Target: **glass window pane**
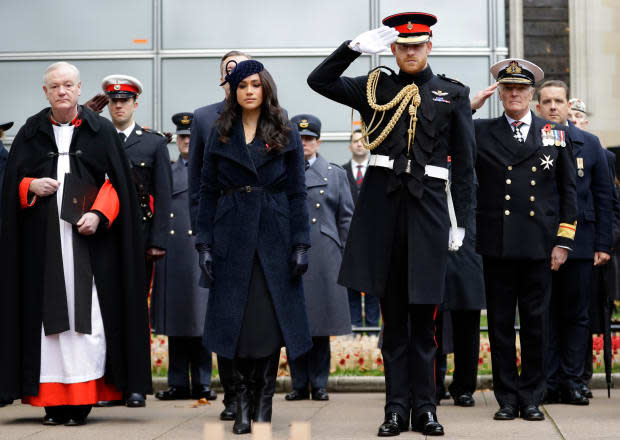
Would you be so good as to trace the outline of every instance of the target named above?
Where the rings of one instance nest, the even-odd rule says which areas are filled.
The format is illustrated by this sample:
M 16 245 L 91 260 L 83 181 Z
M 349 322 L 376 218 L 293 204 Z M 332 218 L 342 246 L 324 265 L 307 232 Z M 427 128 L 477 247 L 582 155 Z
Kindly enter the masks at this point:
M 301 113 L 312 113 L 321 119 L 323 131 L 350 131 L 351 113 L 350 109 L 320 96 L 308 87 L 306 80 L 310 73 L 325 57 L 264 57 L 260 59 L 273 76 L 277 86 L 280 104 L 287 110 L 290 116 Z M 197 108 L 223 99 L 224 95 L 219 85 L 219 59 L 167 59 L 162 62 L 162 96 L 163 126 L 166 131 L 173 131 L 173 125 L 170 119 L 173 113 L 184 111 L 192 111 Z M 345 73 L 348 77 L 366 74 L 370 68 L 370 57 L 362 57 L 353 63 Z
M 26 2 L 18 0 L 1 0 L 0 5 L 0 15 L 2 22 L 0 29 L 0 52 L 79 51 L 108 50 L 153 50 L 153 32 L 152 28 L 153 16 L 153 6 L 151 0 L 114 0 L 77 2 L 73 0 L 30 0 Z
M 289 47 L 334 47 L 348 39 L 352 39 L 360 33 L 369 29 L 370 21 L 370 8 L 368 0 L 342 0 L 332 1 L 322 0 L 308 1 L 272 0 L 265 2 L 237 2 L 226 0 L 184 0 L 181 7 L 177 0 L 162 0 L 162 44 L 164 49 L 250 48 Z

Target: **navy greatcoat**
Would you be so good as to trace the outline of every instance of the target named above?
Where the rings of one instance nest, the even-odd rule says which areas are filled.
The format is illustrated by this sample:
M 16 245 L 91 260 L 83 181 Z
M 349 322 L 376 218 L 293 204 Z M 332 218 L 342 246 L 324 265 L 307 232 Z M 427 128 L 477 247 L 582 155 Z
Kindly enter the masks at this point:
M 347 181 L 346 172 L 339 165 L 329 164 L 322 156 L 317 155 L 316 160 L 306 171 L 306 185 L 308 192 L 307 204 L 310 215 L 310 235 L 312 246 L 309 252 L 309 268 L 303 278 L 309 321 L 312 336 L 322 336 L 351 334 L 351 322 L 346 288 L 337 284 L 338 271 L 342 260 L 342 255 L 354 207 Z
M 219 117 L 225 101 L 221 101 L 216 103 L 201 107 L 195 110 L 192 122 L 188 161 L 189 203 L 191 225 L 193 229 L 197 228 L 196 223 L 198 215 L 198 210 L 200 194 L 200 181 L 204 155 L 204 151 L 208 143 L 208 137 L 215 122 Z
M 291 257 L 294 244 L 309 244 L 309 222 L 306 200 L 303 148 L 296 128 L 291 125 L 290 141 L 281 152 L 252 150 L 247 147 L 241 122 L 237 119 L 233 128 L 230 141 L 224 145 L 213 131 L 205 151 L 201 180 L 197 242 L 212 246 L 214 282 L 210 292 L 205 338 L 207 349 L 227 358 L 234 358 L 243 321 L 254 258 L 256 254 L 264 274 L 287 351 L 292 360 L 310 349 L 312 345 L 301 278 L 291 278 Z M 236 189 L 246 186 L 264 187 L 265 191 L 223 193 L 228 189 Z
M 188 201 L 188 168 L 180 157 L 171 167 L 173 184 L 170 212 L 168 216 L 169 232 L 167 254 L 163 259 L 156 262 L 156 266 L 151 305 L 151 325 L 154 332 L 170 336 L 189 337 L 201 337 L 203 334 L 209 290 L 198 286 L 200 271 L 198 264 L 198 255 L 195 249 L 195 235 L 191 228 Z

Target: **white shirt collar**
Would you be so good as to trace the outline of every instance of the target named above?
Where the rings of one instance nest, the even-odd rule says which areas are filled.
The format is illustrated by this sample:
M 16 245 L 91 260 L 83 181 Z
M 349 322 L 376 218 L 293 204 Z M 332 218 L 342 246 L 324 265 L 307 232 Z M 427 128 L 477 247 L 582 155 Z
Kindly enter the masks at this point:
M 135 127 L 135 122 L 133 122 L 127 129 L 123 130 L 122 131 L 117 129 L 117 133 L 121 133 L 121 132 L 125 134 L 126 138 L 129 138 Z
M 317 158 L 316 153 L 314 156 L 309 159 L 308 160 L 309 166 L 312 166 L 316 160 Z
M 532 115 L 531 111 L 528 111 L 524 117 L 519 120 L 529 127 L 530 125 L 531 127 L 532 119 Z M 516 120 L 510 117 L 505 113 L 504 112 L 505 117 L 510 125 Z

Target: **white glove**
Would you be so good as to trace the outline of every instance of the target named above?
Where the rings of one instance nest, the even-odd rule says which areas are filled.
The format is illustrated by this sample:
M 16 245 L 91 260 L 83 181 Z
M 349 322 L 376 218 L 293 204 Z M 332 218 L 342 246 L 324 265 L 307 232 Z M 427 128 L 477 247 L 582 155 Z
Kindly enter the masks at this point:
M 465 235 L 465 229 L 461 227 L 457 227 L 456 229 L 450 228 L 449 231 L 449 246 L 448 244 L 449 251 L 458 251 L 461 246 L 462 246 Z
M 379 28 L 364 32 L 351 41 L 348 47 L 360 53 L 374 54 L 382 52 L 387 50 L 391 43 L 395 42 L 399 34 L 395 29 L 387 26 L 383 26 Z

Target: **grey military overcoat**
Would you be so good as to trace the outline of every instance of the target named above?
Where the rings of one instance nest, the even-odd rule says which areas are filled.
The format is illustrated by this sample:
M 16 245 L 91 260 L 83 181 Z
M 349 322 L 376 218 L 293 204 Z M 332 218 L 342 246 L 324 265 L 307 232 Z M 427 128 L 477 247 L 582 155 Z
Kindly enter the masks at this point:
M 346 288 L 336 283 L 342 259 L 342 253 L 346 240 L 354 207 L 345 170 L 337 165 L 330 164 L 318 154 L 315 162 L 306 170 L 307 204 L 310 217 L 310 237 L 312 246 L 309 251 L 309 268 L 303 279 L 311 336 L 343 335 L 351 333 L 351 322 Z
M 151 305 L 151 324 L 154 332 L 171 336 L 199 337 L 203 335 L 208 298 L 208 290 L 197 286 L 200 273 L 198 263 L 198 255 L 195 249 L 195 237 L 191 228 L 190 222 L 188 192 L 188 169 L 181 158 L 176 162 L 172 166 L 172 176 L 173 184 L 172 191 L 171 208 L 168 214 L 168 247 L 166 257 L 156 262 L 155 275 Z

